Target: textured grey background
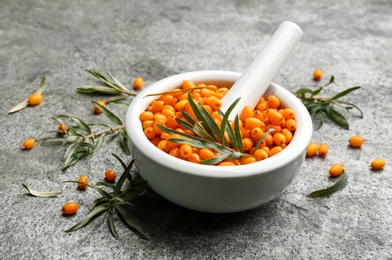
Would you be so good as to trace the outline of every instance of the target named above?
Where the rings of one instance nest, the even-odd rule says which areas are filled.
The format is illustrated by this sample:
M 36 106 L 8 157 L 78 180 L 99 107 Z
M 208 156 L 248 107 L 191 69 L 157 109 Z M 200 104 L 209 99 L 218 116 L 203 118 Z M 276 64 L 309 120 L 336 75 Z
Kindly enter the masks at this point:
M 101 1 L 0 0 L 0 83 L 1 95 L 0 176 L 0 259 L 9 259 L 284 259 L 391 259 L 392 251 L 391 121 L 392 48 L 392 2 L 387 0 L 335 1 L 231 1 Z M 141 240 L 119 223 L 120 241 L 112 238 L 104 221 L 98 219 L 85 229 L 69 234 L 62 232 L 88 213 L 87 205 L 96 197 L 95 191 L 78 192 L 74 185 L 61 183 L 84 174 L 94 181 L 100 180 L 106 168 L 121 169 L 109 154 L 114 152 L 125 158 L 115 142 L 110 144 L 89 159 L 83 161 L 63 172 L 60 168 L 64 151 L 61 147 L 37 145 L 32 151 L 20 150 L 22 140 L 56 128 L 50 117 L 62 113 L 77 115 L 90 123 L 105 119 L 92 113 L 91 97 L 76 95 L 75 88 L 80 85 L 96 83 L 83 69 L 110 70 L 125 84 L 130 85 L 134 77 L 141 76 L 146 80 L 146 86 L 164 77 L 181 72 L 210 69 L 243 71 L 280 23 L 286 19 L 295 22 L 304 30 L 304 37 L 274 81 L 293 91 L 300 87 L 318 85 L 312 79 L 313 69 L 320 67 L 324 72 L 323 84 L 333 74 L 337 83 L 325 92 L 327 96 L 360 84 L 362 89 L 353 93 L 348 100 L 363 108 L 364 118 L 360 119 L 355 111 L 346 114 L 351 125 L 348 131 L 328 123 L 313 134 L 312 141 L 329 143 L 330 152 L 326 158 L 307 159 L 300 175 L 279 198 L 261 207 L 241 213 L 217 215 L 194 212 L 164 201 L 144 200 L 138 207 L 137 218 L 151 240 Z M 312 200 L 305 196 L 308 192 L 331 185 L 327 172 L 330 165 L 337 162 L 343 163 L 349 175 L 349 184 L 344 190 L 328 198 Z M 36 89 L 43 75 L 47 76 L 47 86 L 42 104 L 10 115 L 6 112 Z M 22 182 L 38 190 L 63 190 L 59 198 L 45 199 L 28 196 L 22 186 Z M 61 213 L 62 203 L 75 199 L 80 205 L 80 211 L 73 217 L 64 217 Z M 362 135 L 367 141 L 361 149 L 347 148 L 347 139 L 354 134 Z M 369 162 L 376 157 L 386 158 L 387 165 L 382 172 L 369 171 Z M 117 114 L 124 116 L 124 109 L 112 107 Z

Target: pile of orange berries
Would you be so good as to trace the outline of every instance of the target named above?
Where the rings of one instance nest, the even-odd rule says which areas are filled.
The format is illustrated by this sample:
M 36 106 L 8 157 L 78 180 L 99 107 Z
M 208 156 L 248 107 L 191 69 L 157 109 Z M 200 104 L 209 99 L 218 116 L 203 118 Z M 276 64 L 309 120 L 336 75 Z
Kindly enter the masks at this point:
M 159 124 L 171 129 L 193 135 L 194 133 L 178 124 L 176 118 L 185 120 L 182 115 L 182 110 L 188 113 L 196 120 L 196 118 L 188 101 L 188 93 L 190 93 L 195 103 L 201 104 L 220 127 L 222 119 L 218 111 L 222 104 L 221 98 L 226 94 L 229 89 L 225 87 L 219 87 L 212 85 L 198 84 L 197 86 L 191 81 L 185 80 L 180 87 L 161 95 L 158 99 L 152 101 L 145 111 L 140 114 L 140 118 L 145 135 L 153 144 L 163 151 L 175 157 L 199 164 L 201 160 L 207 160 L 219 155 L 214 149 L 204 148 L 199 149 L 186 144 L 180 144 L 168 141 L 168 138 L 181 136 L 171 136 L 161 131 L 158 127 Z M 268 158 L 282 151 L 291 141 L 297 126 L 295 119 L 295 114 L 293 110 L 289 108 L 282 108 L 279 99 L 273 95 L 261 98 L 255 109 L 248 106 L 244 107 L 240 115 L 239 125 L 242 138 L 243 150 L 252 156 L 233 160 L 226 159 L 218 165 L 222 166 L 248 164 Z M 255 146 L 260 137 L 270 128 L 274 128 L 274 131 L 266 135 L 260 147 Z

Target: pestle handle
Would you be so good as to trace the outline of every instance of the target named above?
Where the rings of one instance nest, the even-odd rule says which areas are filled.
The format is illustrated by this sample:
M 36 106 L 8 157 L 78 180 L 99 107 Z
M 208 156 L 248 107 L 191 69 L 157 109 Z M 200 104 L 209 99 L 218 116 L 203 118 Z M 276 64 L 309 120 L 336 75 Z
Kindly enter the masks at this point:
M 233 120 L 238 113 L 246 106 L 256 107 L 258 102 L 264 94 L 275 76 L 289 56 L 296 45 L 301 40 L 303 33 L 299 26 L 292 22 L 286 21 L 280 25 L 262 50 L 241 76 L 230 89 L 226 95 L 222 99 L 222 105 L 221 109 L 224 113 L 232 103 L 239 97 L 242 97 L 231 113 L 229 119 Z

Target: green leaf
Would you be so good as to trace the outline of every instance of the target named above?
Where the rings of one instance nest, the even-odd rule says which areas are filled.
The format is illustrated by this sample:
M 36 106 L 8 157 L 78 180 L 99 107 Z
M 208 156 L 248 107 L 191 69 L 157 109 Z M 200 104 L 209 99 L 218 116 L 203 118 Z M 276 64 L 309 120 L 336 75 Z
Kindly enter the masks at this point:
M 112 183 L 102 182 L 96 182 L 96 184 L 94 185 L 99 186 L 104 186 L 109 188 L 113 190 L 114 192 L 115 188 L 115 185 L 111 184 Z
M 109 204 L 108 203 L 98 206 L 91 211 L 86 217 L 75 225 L 65 231 L 66 233 L 70 232 L 75 231 L 89 224 L 92 219 L 100 215 L 109 208 Z
M 113 213 L 110 211 L 109 211 L 107 219 L 107 222 L 112 235 L 117 239 L 119 239 L 119 236 L 117 232 L 114 224 Z
M 123 162 L 119 156 L 113 153 L 111 153 L 112 156 L 116 158 L 117 161 L 119 161 L 125 171 L 127 168 L 126 164 Z
M 345 90 L 339 93 L 331 98 L 333 100 L 339 99 L 339 98 L 344 96 L 362 87 L 358 86 L 355 86 L 357 87 L 353 87 Z
M 91 134 L 92 132 L 89 126 L 82 120 L 74 116 L 64 115 L 65 114 L 61 114 L 51 118 L 55 119 L 53 120 L 58 120 L 60 118 L 67 118 L 72 120 L 76 123 L 79 128 L 88 133 Z
M 363 113 L 361 109 L 359 107 L 352 103 L 344 101 L 340 101 L 339 100 L 338 105 L 343 105 L 341 104 L 346 105 L 347 105 L 352 107 L 356 109 L 360 112 L 360 117 L 363 118 Z
M 76 88 L 76 92 L 80 94 L 87 94 L 85 95 L 92 94 L 99 94 L 116 95 L 121 94 L 121 92 L 111 87 L 101 86 L 92 86 L 86 85 L 84 86 L 83 86 Z
M 108 199 L 105 197 L 101 197 L 97 199 L 93 201 L 93 202 L 89 207 L 90 210 L 92 210 L 96 207 L 108 202 Z
M 255 146 L 256 149 L 259 149 L 260 146 L 266 135 L 267 135 L 272 132 L 276 130 L 275 128 L 269 128 L 266 132 L 265 131 L 261 137 L 260 137 Z
M 118 101 L 114 101 L 110 102 L 110 103 L 126 109 L 129 107 L 129 103 Z
M 115 208 L 120 217 L 120 218 L 127 227 L 137 235 L 141 238 L 148 240 L 146 236 L 140 227 L 135 223 L 134 222 L 121 207 L 122 206 L 116 205 L 115 204 Z
M 211 141 L 215 141 L 215 139 L 206 132 L 201 122 L 197 122 L 193 125 L 193 129 L 192 127 L 194 133 L 204 139 Z
M 100 149 L 102 146 L 104 142 L 105 134 L 100 135 L 96 140 L 95 140 L 93 148 L 93 152 L 94 152 Z
M 110 120 L 118 125 L 123 125 L 122 121 L 114 114 L 109 110 L 105 107 L 101 105 L 95 101 L 92 101 L 93 104 L 97 106 L 101 111 L 102 109 L 103 114 Z
M 347 130 L 349 129 L 349 125 L 347 121 L 344 117 L 343 115 L 342 115 L 337 111 L 330 106 L 328 106 L 326 112 L 331 120 L 338 125 Z
M 109 71 L 105 69 L 105 71 L 108 75 L 115 83 L 112 84 L 114 84 L 118 87 L 122 88 L 124 91 L 129 92 L 129 90 L 120 83 Z
M 237 145 L 236 149 L 242 153 L 243 153 L 242 136 L 240 131 L 239 122 L 239 117 L 237 114 L 234 121 L 234 133 L 236 141 L 236 145 Z
M 226 153 L 228 154 L 223 154 L 219 155 L 207 160 L 201 160 L 200 163 L 207 165 L 212 165 L 217 164 L 221 162 L 225 159 L 229 157 L 230 153 Z
M 128 138 L 125 130 L 124 129 L 120 129 L 119 131 L 120 137 L 120 145 L 124 153 L 128 155 L 132 155 L 131 154 L 128 144 Z
M 224 136 L 225 131 L 227 131 L 227 125 L 230 126 L 229 121 L 229 116 L 233 110 L 240 100 L 240 98 L 237 98 L 229 107 L 225 113 L 222 118 L 221 125 L 225 127 L 221 127 L 221 131 L 220 136 Z
M 128 174 L 130 174 L 130 172 L 134 162 L 134 160 L 132 160 L 124 171 L 119 180 L 117 184 L 114 192 L 114 196 L 116 196 L 121 192 L 121 188 L 126 179 Z
M 315 191 L 307 195 L 307 197 L 314 198 L 323 197 L 328 196 L 342 189 L 347 185 L 348 180 L 348 176 L 344 171 L 341 176 L 337 182 L 331 186 L 327 188 Z
M 76 151 L 77 152 L 80 146 L 80 142 L 76 142 L 70 145 L 69 145 L 65 153 L 64 158 L 64 168 L 65 168 L 71 165 L 72 160 L 74 155 Z
M 34 190 L 28 187 L 26 184 L 22 183 L 22 185 L 29 193 L 30 194 L 37 197 L 55 197 L 63 192 L 60 191 L 52 191 L 42 192 Z

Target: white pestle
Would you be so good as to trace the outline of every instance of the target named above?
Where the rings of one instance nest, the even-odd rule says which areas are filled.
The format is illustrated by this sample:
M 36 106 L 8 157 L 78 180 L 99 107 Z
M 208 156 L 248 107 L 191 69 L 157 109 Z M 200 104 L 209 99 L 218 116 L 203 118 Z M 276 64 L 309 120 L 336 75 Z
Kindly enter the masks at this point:
M 301 39 L 303 35 L 301 28 L 293 22 L 285 21 L 280 25 L 262 50 L 241 76 L 222 99 L 222 105 L 221 109 L 224 113 L 234 101 L 239 97 L 241 98 L 239 102 L 235 107 L 230 114 L 229 119 L 234 120 L 235 116 L 240 113 L 245 106 L 250 106 L 254 109 L 258 102 L 264 94 L 275 76 L 289 56 L 296 45 Z

